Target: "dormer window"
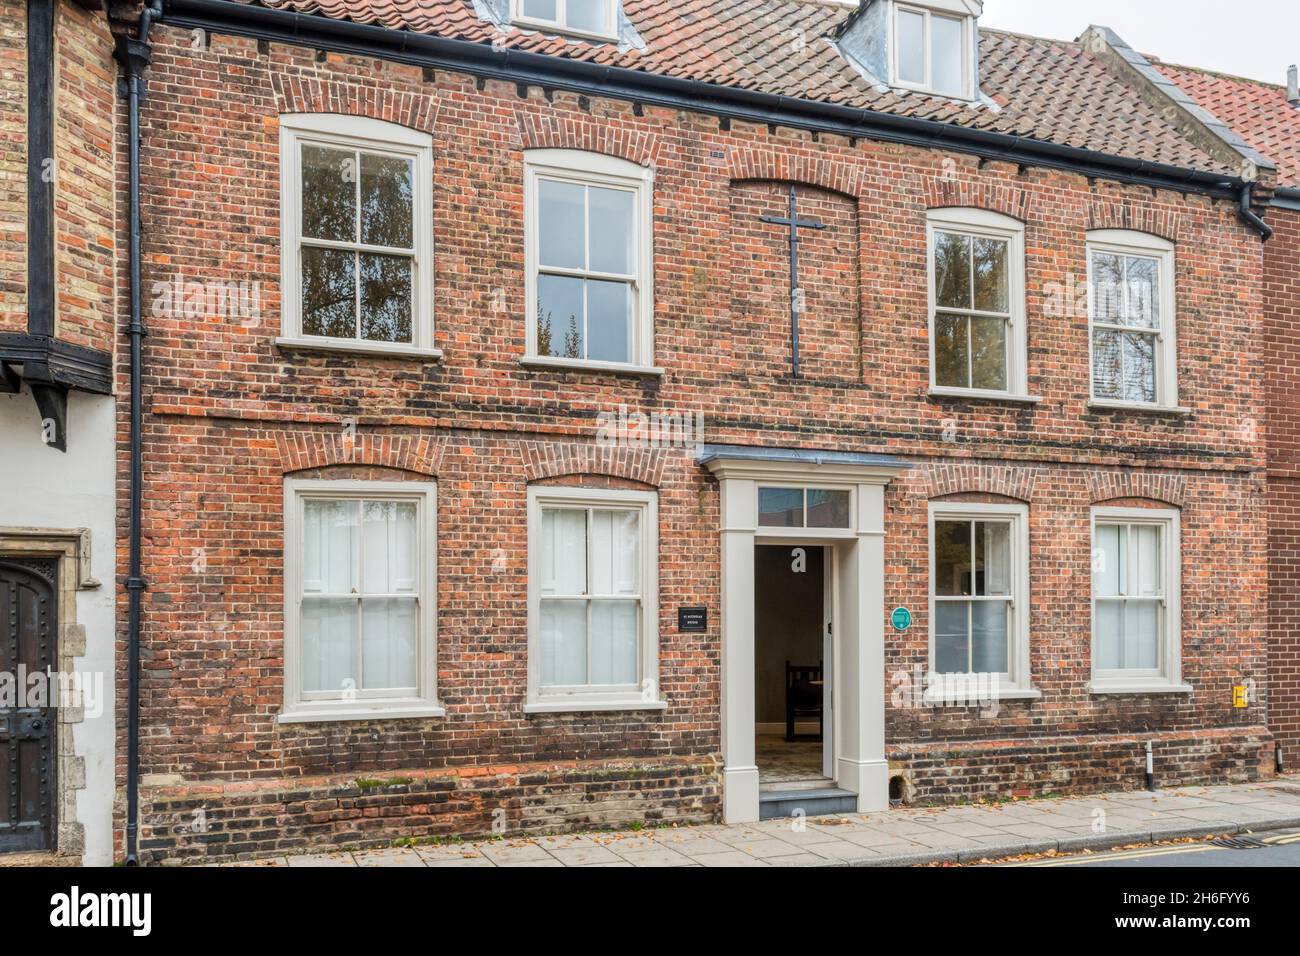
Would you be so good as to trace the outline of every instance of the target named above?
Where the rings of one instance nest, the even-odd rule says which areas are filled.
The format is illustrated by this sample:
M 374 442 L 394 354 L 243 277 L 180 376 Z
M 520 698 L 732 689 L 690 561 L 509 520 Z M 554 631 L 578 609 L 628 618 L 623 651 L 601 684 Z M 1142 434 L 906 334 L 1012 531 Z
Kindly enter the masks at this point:
M 940 95 L 970 99 L 974 83 L 973 56 L 976 13 L 969 12 L 971 5 L 961 0 L 948 0 L 929 6 L 893 3 L 892 85 Z
M 607 40 L 615 40 L 618 34 L 617 16 L 619 0 L 513 0 L 513 22 L 521 26 L 538 28 L 576 36 Z

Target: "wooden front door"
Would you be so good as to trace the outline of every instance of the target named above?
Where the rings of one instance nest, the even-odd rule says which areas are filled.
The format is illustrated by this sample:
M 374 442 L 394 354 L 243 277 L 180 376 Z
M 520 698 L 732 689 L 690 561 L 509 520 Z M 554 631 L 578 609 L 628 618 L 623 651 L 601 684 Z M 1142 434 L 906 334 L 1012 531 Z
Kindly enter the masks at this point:
M 57 669 L 56 561 L 52 559 L 0 558 L 0 613 L 4 614 L 0 632 L 0 789 L 0 852 L 54 849 L 57 681 L 50 681 L 47 672 Z

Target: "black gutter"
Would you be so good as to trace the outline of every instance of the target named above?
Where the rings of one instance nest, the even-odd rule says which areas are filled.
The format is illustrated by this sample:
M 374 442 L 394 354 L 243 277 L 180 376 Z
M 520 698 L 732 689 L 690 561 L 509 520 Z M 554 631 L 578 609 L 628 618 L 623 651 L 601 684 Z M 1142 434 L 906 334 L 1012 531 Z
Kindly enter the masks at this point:
M 1277 207 L 1291 210 L 1300 211 L 1300 188 L 1286 187 L 1280 187 L 1275 192 L 1272 204 Z
M 720 116 L 748 123 L 777 125 L 823 133 L 967 153 L 991 160 L 1055 169 L 1085 176 L 1236 201 L 1244 181 L 1237 177 L 1128 158 L 1003 133 L 691 80 L 512 49 L 495 50 L 489 45 L 224 0 L 166 0 L 160 22 L 181 28 L 297 45 L 328 52 L 369 57 L 499 80 Z
M 118 37 L 115 55 L 125 72 L 123 90 L 128 106 L 129 198 L 130 348 L 130 468 L 129 569 L 126 584 L 129 599 L 128 618 L 127 758 L 126 864 L 137 865 L 139 757 L 139 686 L 141 603 L 146 584 L 142 576 L 141 548 L 142 486 L 142 346 L 145 330 L 142 323 L 139 106 L 144 86 L 143 74 L 152 59 L 148 36 L 152 22 L 160 12 L 160 0 L 154 0 L 141 16 L 137 40 L 124 35 Z
M 1241 189 L 1239 200 L 1239 217 L 1258 232 L 1264 242 L 1268 242 L 1274 235 L 1274 231 L 1253 209 L 1254 183 L 1246 183 Z

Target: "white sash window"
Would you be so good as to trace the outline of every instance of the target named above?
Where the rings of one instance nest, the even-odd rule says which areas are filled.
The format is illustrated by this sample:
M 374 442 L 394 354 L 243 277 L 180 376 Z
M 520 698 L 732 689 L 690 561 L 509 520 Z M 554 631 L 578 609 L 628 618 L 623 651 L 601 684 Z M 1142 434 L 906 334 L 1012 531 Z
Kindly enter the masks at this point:
M 331 719 L 366 713 L 428 715 L 437 710 L 433 694 L 434 579 L 433 490 L 425 483 L 290 481 L 286 491 L 286 708 L 282 719 Z
M 1179 514 L 1169 509 L 1098 508 L 1093 511 L 1092 592 L 1092 681 L 1089 689 L 1096 693 L 1151 692 L 1188 689 L 1180 683 Z
M 657 538 L 655 497 L 651 494 L 560 488 L 530 488 L 530 709 L 632 709 L 661 707 L 657 690 Z
M 930 507 L 930 671 L 938 677 L 980 675 L 988 678 L 987 686 L 996 687 L 998 698 L 1037 696 L 1029 681 L 1029 620 L 1028 507 L 1021 505 L 934 503 Z

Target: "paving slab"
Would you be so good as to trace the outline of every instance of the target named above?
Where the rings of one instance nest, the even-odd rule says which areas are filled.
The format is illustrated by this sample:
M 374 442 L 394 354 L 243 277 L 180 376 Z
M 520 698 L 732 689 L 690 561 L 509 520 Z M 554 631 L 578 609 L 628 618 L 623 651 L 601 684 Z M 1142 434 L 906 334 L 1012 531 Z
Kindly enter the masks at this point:
M 426 864 L 451 860 L 471 859 L 484 857 L 484 847 L 491 844 L 458 843 L 454 844 L 441 844 L 418 846 L 414 850 Z
M 339 852 L 340 853 L 315 854 L 288 857 L 288 866 L 293 867 L 354 867 L 356 864 L 351 854 Z
M 568 866 L 586 866 L 599 863 L 618 863 L 622 862 L 619 857 L 608 848 L 593 844 L 591 845 L 580 845 L 567 848 L 555 848 L 549 850 L 551 856 Z
M 716 825 L 701 829 L 704 834 L 720 842 L 732 847 L 741 843 L 767 839 L 769 838 L 767 834 L 748 825 Z
M 425 867 L 425 862 L 413 848 L 393 848 L 357 852 L 353 854 L 356 865 L 362 867 Z
M 426 861 L 425 866 L 432 868 L 469 868 L 484 867 L 491 868 L 496 865 L 485 856 L 480 855 L 471 857 L 449 858 Z
M 738 850 L 731 850 L 719 853 L 702 854 L 693 858 L 694 862 L 705 867 L 760 867 L 769 865 L 766 861 L 757 858 Z
M 641 850 L 621 851 L 617 854 L 625 861 L 637 867 L 679 867 L 695 865 L 691 857 L 668 848 L 657 848 Z
M 776 857 L 769 860 L 769 864 L 774 867 L 798 867 L 802 868 L 817 867 L 842 866 L 843 862 L 817 854 L 809 853 L 800 853 L 795 855 Z
M 911 847 L 913 844 L 911 840 L 904 840 L 895 835 L 882 829 L 858 830 L 841 838 L 846 842 L 862 847 L 876 847 L 888 845 L 899 847 Z
M 530 841 L 510 841 L 484 845 L 481 852 L 496 865 L 507 865 L 523 863 L 554 861 L 554 859 L 546 849 Z
M 774 837 L 770 837 L 763 839 L 744 842 L 736 845 L 736 848 L 750 855 L 760 859 L 768 859 L 780 856 L 786 856 L 801 853 L 799 847 Z

